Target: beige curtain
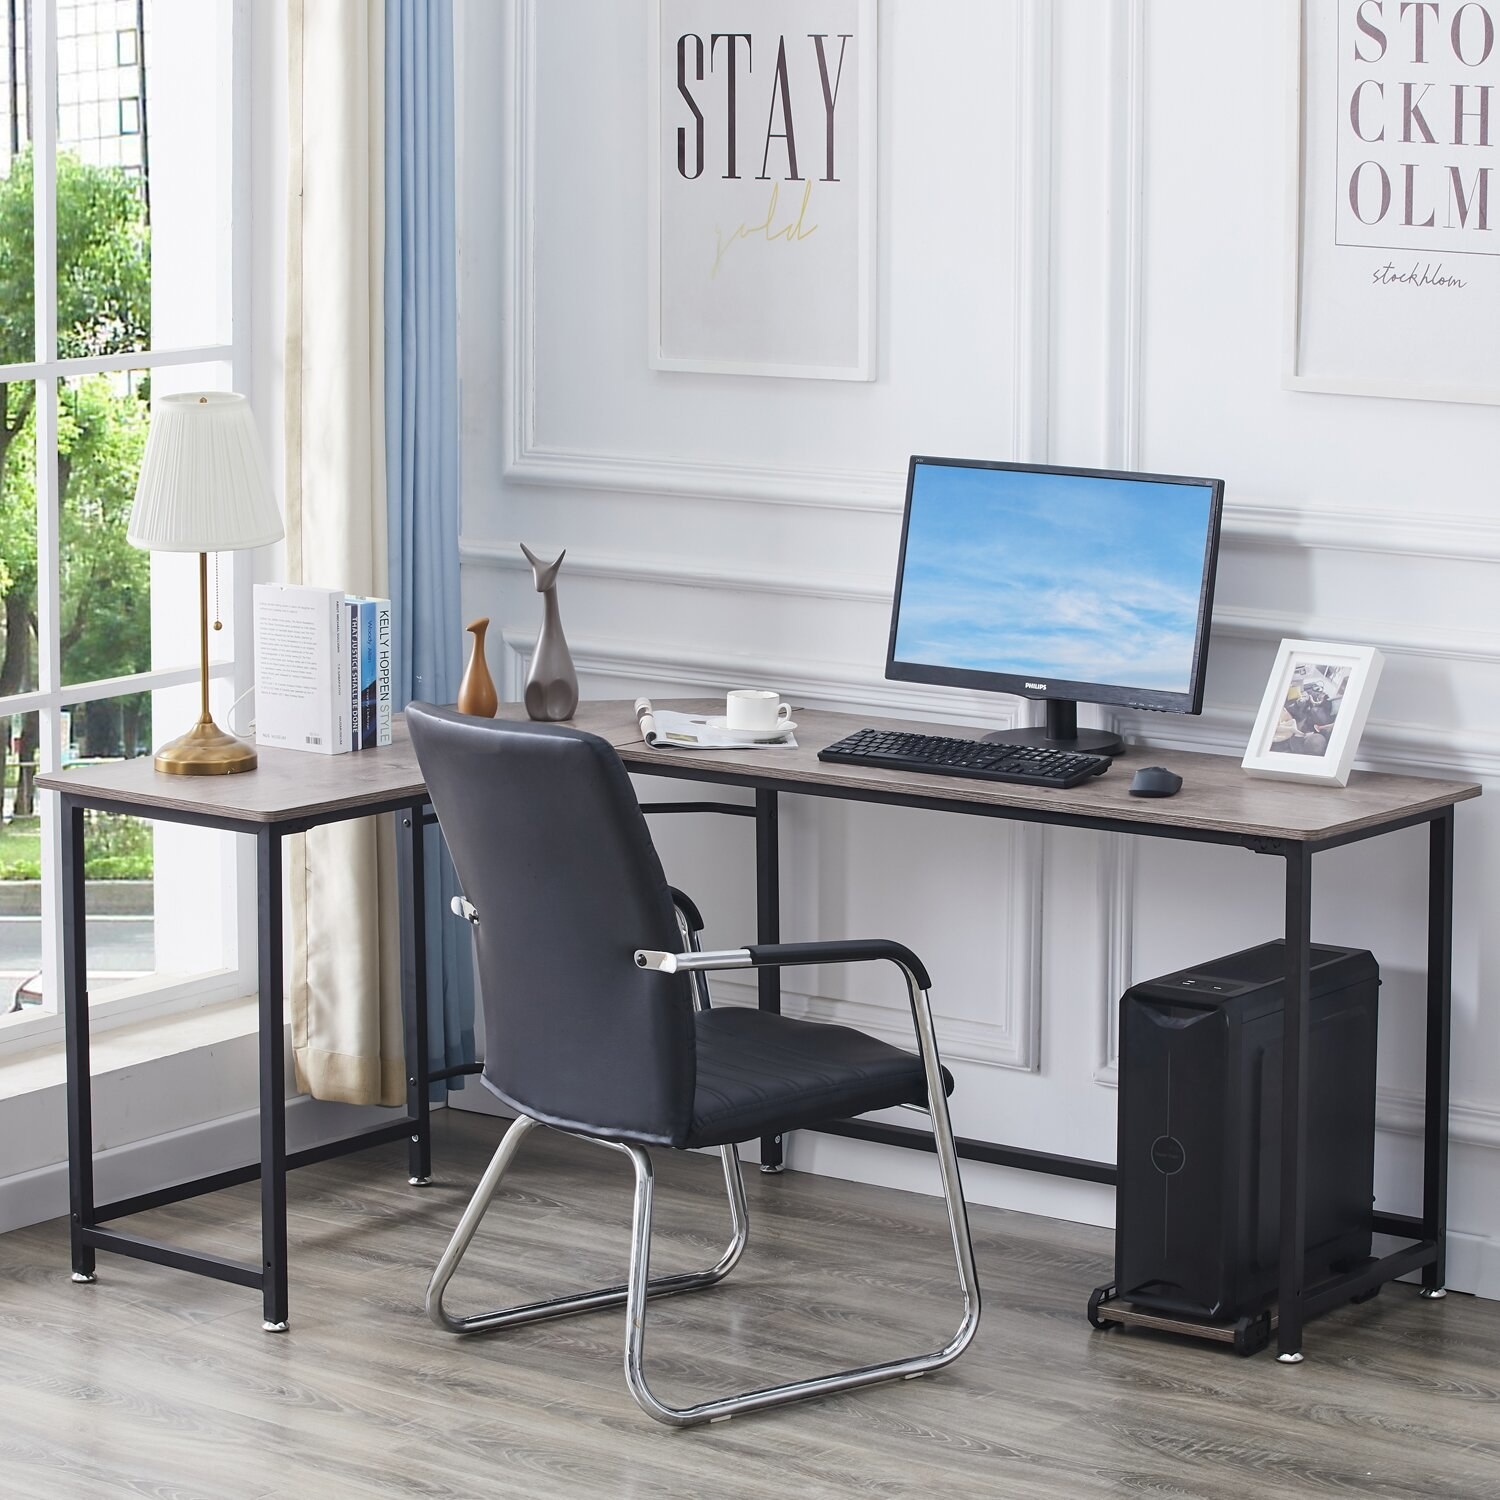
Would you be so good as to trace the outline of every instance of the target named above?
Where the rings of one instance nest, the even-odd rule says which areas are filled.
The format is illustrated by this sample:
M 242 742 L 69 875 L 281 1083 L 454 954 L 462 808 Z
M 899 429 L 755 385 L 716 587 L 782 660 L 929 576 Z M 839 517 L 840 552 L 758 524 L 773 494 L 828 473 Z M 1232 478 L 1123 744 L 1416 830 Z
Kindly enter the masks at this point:
M 377 595 L 387 594 L 383 341 L 384 5 L 367 0 L 288 0 L 289 116 L 289 195 L 285 357 L 288 567 L 290 581 Z M 289 853 L 292 1036 L 298 1088 L 320 1099 L 393 1106 L 405 1100 L 400 994 L 399 922 L 391 819 L 384 817 L 316 829 L 291 841 Z

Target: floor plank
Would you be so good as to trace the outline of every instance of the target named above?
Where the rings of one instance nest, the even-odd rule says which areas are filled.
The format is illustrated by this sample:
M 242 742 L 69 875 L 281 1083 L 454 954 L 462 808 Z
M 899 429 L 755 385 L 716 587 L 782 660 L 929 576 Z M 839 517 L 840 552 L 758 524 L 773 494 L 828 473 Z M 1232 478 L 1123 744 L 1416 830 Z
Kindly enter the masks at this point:
M 1403 1286 L 1316 1323 L 1302 1367 L 1138 1332 L 1093 1333 L 1083 1315 L 1089 1290 L 1109 1274 L 1110 1235 L 1097 1229 L 982 1208 L 973 1217 L 986 1312 L 976 1343 L 957 1365 L 933 1377 L 681 1433 L 659 1427 L 636 1409 L 621 1380 L 622 1314 L 612 1311 L 461 1342 L 433 1328 L 421 1311 L 426 1279 L 502 1127 L 492 1119 L 443 1111 L 435 1118 L 437 1178 L 426 1190 L 409 1187 L 399 1145 L 296 1172 L 291 1183 L 292 1329 L 284 1337 L 262 1333 L 254 1293 L 101 1253 L 96 1285 L 70 1283 L 63 1220 L 0 1237 L 0 1494 L 11 1500 L 306 1500 L 310 1497 L 525 1497 L 529 1500 L 753 1500 L 773 1496 L 893 1499 L 918 1493 L 1070 1500 L 1102 1496 L 1186 1496 L 1202 1500 L 1320 1496 L 1500 1498 L 1500 1305 L 1457 1295 L 1430 1305 Z M 797 1174 L 768 1179 L 750 1171 L 751 1247 L 731 1279 L 713 1292 L 653 1304 L 647 1363 L 660 1394 L 673 1402 L 939 1345 L 957 1321 L 956 1289 L 939 1200 Z M 449 1295 L 473 1309 L 622 1278 L 628 1244 L 629 1174 L 620 1158 L 540 1131 L 532 1136 Z M 728 1235 L 721 1176 L 713 1158 L 658 1154 L 658 1271 L 710 1263 Z M 258 1253 L 258 1190 L 252 1185 L 138 1217 L 139 1232 L 251 1259 Z

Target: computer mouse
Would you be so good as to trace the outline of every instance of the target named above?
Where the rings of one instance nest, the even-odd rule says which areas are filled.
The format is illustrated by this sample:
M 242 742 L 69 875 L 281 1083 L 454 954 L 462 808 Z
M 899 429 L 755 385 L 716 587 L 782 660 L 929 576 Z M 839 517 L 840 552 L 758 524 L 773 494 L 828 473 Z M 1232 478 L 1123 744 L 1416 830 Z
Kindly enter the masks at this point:
M 1146 797 L 1166 797 L 1174 795 L 1181 789 L 1183 783 L 1180 776 L 1161 766 L 1149 766 L 1135 771 L 1129 790 L 1130 795 Z

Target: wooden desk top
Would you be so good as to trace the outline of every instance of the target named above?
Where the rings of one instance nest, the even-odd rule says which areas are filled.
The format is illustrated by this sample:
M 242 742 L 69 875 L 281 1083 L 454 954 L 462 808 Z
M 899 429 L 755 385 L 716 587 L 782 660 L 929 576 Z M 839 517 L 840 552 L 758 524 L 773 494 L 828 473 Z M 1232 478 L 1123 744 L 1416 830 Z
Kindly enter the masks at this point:
M 692 779 L 753 780 L 789 791 L 949 804 L 954 810 L 1015 809 L 1017 815 L 1040 814 L 1041 819 L 1103 818 L 1161 828 L 1316 843 L 1395 823 L 1481 795 L 1477 784 L 1356 771 L 1343 789 L 1249 776 L 1234 757 L 1193 752 L 1134 749 L 1102 776 L 1067 790 L 820 762 L 817 751 L 862 726 L 979 737 L 986 729 L 796 709 L 798 749 L 654 750 L 641 740 L 631 700 L 581 702 L 572 723 L 611 741 L 629 768 Z M 1134 769 L 1161 762 L 1183 777 L 1182 791 L 1170 798 L 1138 798 L 1127 794 Z M 714 711 L 723 700 L 652 700 L 657 706 L 691 712 Z M 525 718 L 523 705 L 502 704 L 499 717 Z
M 395 716 L 391 746 L 330 756 L 257 746 L 258 766 L 253 771 L 229 775 L 193 777 L 157 773 L 149 756 L 95 765 L 83 765 L 38 777 L 38 786 L 78 796 L 97 806 L 114 802 L 168 814 L 183 814 L 225 823 L 266 824 L 307 820 L 326 821 L 378 811 L 422 797 L 425 786 L 402 716 Z
M 1200 830 L 1203 834 L 1317 842 L 1381 828 L 1481 795 L 1477 784 L 1356 771 L 1344 790 L 1250 777 L 1233 757 L 1190 752 L 1134 750 L 1104 775 L 1068 791 L 819 762 L 817 750 L 864 725 L 979 737 L 985 729 L 797 709 L 798 749 L 654 750 L 641 741 L 631 699 L 581 702 L 572 724 L 608 739 L 631 769 L 683 778 L 770 786 L 789 791 L 879 800 L 900 799 L 962 812 L 986 809 L 1042 820 L 1105 819 L 1159 829 Z M 395 718 L 392 746 L 332 757 L 260 747 L 258 769 L 240 775 L 196 778 L 157 774 L 149 758 L 76 767 L 37 778 L 39 786 L 83 797 L 94 805 L 121 804 L 237 824 L 322 821 L 382 810 L 421 797 L 425 786 L 401 716 Z M 1183 777 L 1183 789 L 1172 798 L 1144 799 L 1127 795 L 1133 769 L 1160 761 Z M 657 700 L 658 706 L 700 712 L 716 707 L 706 700 Z M 522 704 L 501 704 L 499 718 L 525 719 Z

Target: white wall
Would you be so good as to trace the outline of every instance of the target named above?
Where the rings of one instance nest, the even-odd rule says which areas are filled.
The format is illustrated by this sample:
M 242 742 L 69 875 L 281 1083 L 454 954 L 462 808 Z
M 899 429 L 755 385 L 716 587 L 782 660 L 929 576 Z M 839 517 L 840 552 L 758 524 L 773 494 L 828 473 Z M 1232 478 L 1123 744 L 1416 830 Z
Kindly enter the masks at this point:
M 1008 699 L 884 683 L 883 654 L 906 455 L 916 451 L 1224 475 L 1229 496 L 1205 715 L 1132 725 L 1151 744 L 1241 753 L 1277 639 L 1286 634 L 1370 641 L 1390 654 L 1364 749 L 1370 766 L 1495 781 L 1499 639 L 1478 607 L 1500 561 L 1496 409 L 1293 393 L 1281 387 L 1290 0 L 1229 7 L 1178 0 L 882 0 L 879 13 L 879 379 L 870 384 L 656 373 L 646 368 L 646 10 L 598 0 L 466 2 L 463 12 L 460 197 L 465 610 L 491 616 L 492 667 L 515 697 L 540 611 L 515 544 L 567 549 L 561 608 L 587 697 L 704 692 L 770 683 L 801 704 L 1000 725 L 1031 710 Z M 1108 1012 L 1127 983 L 1280 933 L 1279 868 L 1244 851 L 1140 842 L 787 797 L 782 818 L 785 936 L 900 936 L 929 960 L 960 1132 L 1087 1157 L 1112 1157 L 1115 1103 Z M 1484 917 L 1500 842 L 1489 798 L 1458 813 L 1451 1283 L 1500 1295 L 1500 945 Z M 1315 936 L 1373 948 L 1383 968 L 1380 1197 L 1395 1210 L 1416 1208 L 1425 866 L 1420 833 L 1319 856 Z M 700 896 L 715 945 L 742 942 L 754 928 L 750 843 L 743 823 L 681 818 L 657 833 L 670 878 Z M 904 1003 L 885 978 L 801 970 L 786 1003 L 900 1036 Z M 1109 1222 L 1109 1191 L 968 1165 L 975 1199 Z M 929 1158 L 802 1135 L 793 1165 L 925 1186 Z

